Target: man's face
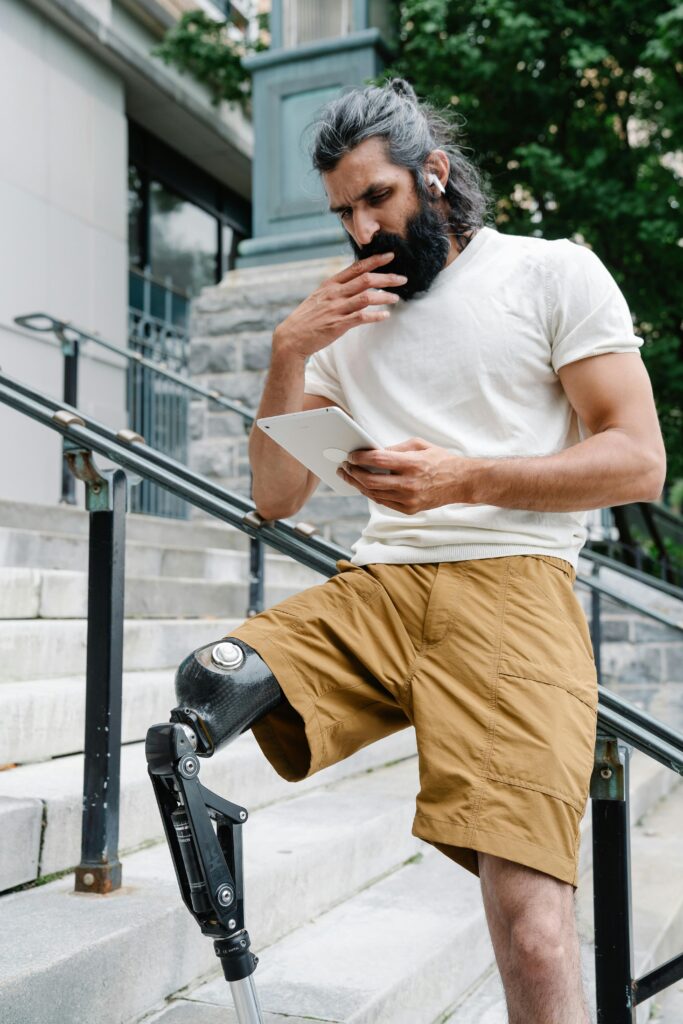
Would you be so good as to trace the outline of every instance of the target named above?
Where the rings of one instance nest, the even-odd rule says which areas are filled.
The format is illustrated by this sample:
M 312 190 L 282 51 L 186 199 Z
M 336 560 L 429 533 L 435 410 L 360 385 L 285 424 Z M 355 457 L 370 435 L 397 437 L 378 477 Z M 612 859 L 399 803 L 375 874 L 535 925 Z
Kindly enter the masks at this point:
M 363 142 L 341 158 L 334 170 L 323 173 L 323 179 L 332 211 L 338 214 L 348 234 L 353 251 L 359 259 L 383 252 L 395 252 L 395 259 L 377 271 L 405 274 L 408 279 L 407 284 L 387 289 L 398 293 L 404 300 L 427 290 L 446 263 L 450 249 L 445 218 L 436 202 L 418 198 L 412 174 L 406 168 L 395 165 L 388 158 L 384 141 L 378 137 Z

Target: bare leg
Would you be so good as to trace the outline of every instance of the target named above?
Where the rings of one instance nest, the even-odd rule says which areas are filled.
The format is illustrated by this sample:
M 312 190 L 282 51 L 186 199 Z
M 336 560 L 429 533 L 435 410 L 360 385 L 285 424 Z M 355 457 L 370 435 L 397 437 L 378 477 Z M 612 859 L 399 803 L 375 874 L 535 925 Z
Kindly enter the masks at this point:
M 487 919 L 497 961 L 505 991 L 510 1024 L 590 1024 L 581 978 L 579 947 L 574 905 L 574 891 L 572 886 L 548 875 L 504 859 L 479 853 L 481 885 Z

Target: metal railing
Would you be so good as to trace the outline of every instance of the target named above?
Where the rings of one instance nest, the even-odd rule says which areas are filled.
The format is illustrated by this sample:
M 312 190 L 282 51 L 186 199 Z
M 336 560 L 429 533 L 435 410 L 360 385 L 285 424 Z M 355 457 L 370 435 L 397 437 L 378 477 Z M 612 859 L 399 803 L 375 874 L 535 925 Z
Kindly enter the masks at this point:
M 180 434 L 177 416 L 187 416 L 188 395 L 195 395 L 214 402 L 222 408 L 240 416 L 247 434 L 255 421 L 253 412 L 215 389 L 208 389 L 195 383 L 165 362 L 150 358 L 145 352 L 125 348 L 45 313 L 39 312 L 14 317 L 15 323 L 29 330 L 54 334 L 61 347 L 64 361 L 63 400 L 61 407 L 75 410 L 78 404 L 78 363 L 80 346 L 89 341 L 128 361 L 128 429 L 144 438 L 150 449 L 167 454 L 183 465 L 187 460 L 187 428 Z M 144 478 L 140 482 L 141 499 L 136 499 L 134 490 L 130 496 L 130 510 L 186 519 L 186 503 L 173 492 Z M 264 577 L 264 558 L 260 538 L 252 538 L 250 542 L 250 584 L 247 616 L 251 616 L 263 609 Z M 62 474 L 62 501 L 71 504 L 75 503 L 75 478 L 69 467 L 65 451 Z M 168 357 L 180 358 L 172 340 L 167 339 Z M 140 320 L 140 332 L 144 334 L 144 325 L 148 320 Z
M 123 551 L 128 475 L 152 480 L 186 501 L 328 577 L 337 573 L 337 560 L 348 557 L 348 552 L 318 537 L 309 525 L 263 521 L 249 499 L 226 491 L 159 452 L 151 450 L 138 435 L 128 429 L 116 432 L 0 373 L 0 401 L 63 435 L 69 469 L 86 484 L 86 506 L 90 512 L 89 614 L 86 681 L 85 794 L 81 862 L 76 871 L 76 888 L 89 891 L 109 891 L 121 883 L 118 843 L 121 672 L 123 629 Z M 640 978 L 634 978 L 630 878 L 628 744 L 683 776 L 683 735 L 599 685 L 598 732 L 591 789 L 593 834 L 596 987 L 599 1024 L 636 1024 L 636 1006 L 683 977 L 683 953 Z M 682 624 L 612 592 L 592 576 L 576 578 L 599 595 L 606 595 L 682 633 Z M 100 472 L 93 459 L 93 452 L 107 457 L 122 469 Z M 103 715 L 108 720 L 109 730 L 102 728 Z
M 131 354 L 138 353 L 155 364 L 183 375 L 187 368 L 190 342 L 187 325 L 191 296 L 174 287 L 170 276 L 163 281 L 156 278 L 148 267 L 141 271 L 129 267 L 128 344 Z M 127 364 L 127 405 L 130 428 L 143 435 L 149 444 L 182 462 L 187 462 L 189 406 L 188 392 L 182 385 L 132 358 Z M 131 510 L 176 518 L 187 518 L 187 505 L 169 492 L 145 480 L 131 494 Z
M 132 347 L 125 347 L 41 311 L 15 317 L 14 322 L 26 329 L 36 332 L 53 334 L 59 343 L 64 357 L 63 401 L 73 407 L 78 406 L 78 371 L 80 350 L 85 343 L 91 343 L 127 360 L 127 399 L 128 427 L 143 436 L 148 444 L 181 462 L 187 462 L 189 401 L 192 395 L 210 400 L 225 410 L 239 414 L 248 433 L 254 421 L 254 412 L 215 389 L 204 388 L 185 375 L 187 339 L 185 331 L 174 324 L 172 311 L 167 309 L 164 317 L 155 316 L 151 304 L 152 275 L 140 275 L 144 308 L 130 307 L 129 312 L 129 342 Z M 142 480 L 138 498 L 133 497 L 132 510 L 180 518 L 186 518 L 185 505 L 174 496 L 160 497 L 157 487 Z M 62 501 L 75 503 L 74 480 L 65 464 L 63 475 Z
M 618 540 L 607 539 L 596 543 L 597 547 L 606 551 L 608 555 L 616 557 L 623 562 L 669 581 L 678 586 L 683 586 L 683 518 L 654 502 L 636 502 L 613 508 L 612 513 L 619 535 Z M 672 549 L 678 549 L 675 554 Z

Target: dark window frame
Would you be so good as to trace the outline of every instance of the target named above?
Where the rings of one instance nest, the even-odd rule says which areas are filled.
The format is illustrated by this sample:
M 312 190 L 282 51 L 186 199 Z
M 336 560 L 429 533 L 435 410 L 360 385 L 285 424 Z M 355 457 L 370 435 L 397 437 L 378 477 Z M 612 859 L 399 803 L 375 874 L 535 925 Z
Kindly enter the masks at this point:
M 144 267 L 150 264 L 150 180 L 154 179 L 183 199 L 195 205 L 216 219 L 217 281 L 225 270 L 234 268 L 237 245 L 241 239 L 252 237 L 251 204 L 231 190 L 135 122 L 128 120 L 128 164 L 135 167 L 141 179 L 141 197 L 144 211 L 138 241 Z M 226 266 L 224 262 L 222 226 L 230 227 L 233 232 L 233 240 Z

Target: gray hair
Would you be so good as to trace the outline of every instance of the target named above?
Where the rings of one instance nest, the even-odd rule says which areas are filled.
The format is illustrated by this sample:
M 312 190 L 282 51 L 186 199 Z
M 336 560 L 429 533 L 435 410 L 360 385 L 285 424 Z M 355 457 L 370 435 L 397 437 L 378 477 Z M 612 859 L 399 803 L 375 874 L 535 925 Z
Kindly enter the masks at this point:
M 426 102 L 419 101 L 411 85 L 403 79 L 394 78 L 383 85 L 352 89 L 326 104 L 318 114 L 314 123 L 310 153 L 314 168 L 322 173 L 334 169 L 342 156 L 369 138 L 378 137 L 385 139 L 389 159 L 396 165 L 405 167 L 413 174 L 418 196 L 425 197 L 429 194 L 423 178 L 425 160 L 431 151 L 442 148 L 447 154 L 451 163 L 444 197 L 450 205 L 449 225 L 456 235 L 484 225 L 494 201 L 488 182 L 478 167 L 466 157 L 456 142 L 457 127 L 450 118 Z

